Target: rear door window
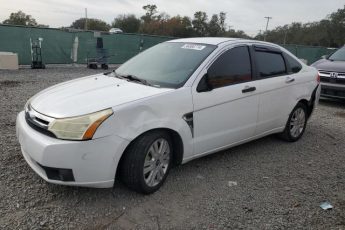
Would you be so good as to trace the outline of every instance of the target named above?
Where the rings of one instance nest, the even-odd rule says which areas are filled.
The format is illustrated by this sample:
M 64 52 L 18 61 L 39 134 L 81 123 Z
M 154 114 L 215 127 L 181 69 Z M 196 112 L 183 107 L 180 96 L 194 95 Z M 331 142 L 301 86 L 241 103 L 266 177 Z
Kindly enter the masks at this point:
M 285 61 L 282 54 L 280 53 L 265 51 L 255 51 L 255 59 L 258 72 L 260 78 L 268 78 L 283 75 L 287 73 L 287 70 L 286 66 Z

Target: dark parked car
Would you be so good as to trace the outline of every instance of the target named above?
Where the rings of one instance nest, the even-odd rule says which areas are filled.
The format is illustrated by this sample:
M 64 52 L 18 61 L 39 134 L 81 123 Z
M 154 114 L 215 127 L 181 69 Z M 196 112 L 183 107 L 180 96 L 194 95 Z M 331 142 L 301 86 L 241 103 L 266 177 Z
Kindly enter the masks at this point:
M 318 69 L 321 80 L 321 96 L 334 98 L 345 99 L 345 45 L 332 54 L 312 64 L 312 66 Z

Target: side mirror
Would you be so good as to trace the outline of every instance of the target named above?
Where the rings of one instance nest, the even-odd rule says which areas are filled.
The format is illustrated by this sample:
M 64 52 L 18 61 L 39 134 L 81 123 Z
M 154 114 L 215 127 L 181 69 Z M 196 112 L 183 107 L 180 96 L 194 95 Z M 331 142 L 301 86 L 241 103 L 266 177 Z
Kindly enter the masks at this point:
M 329 55 L 324 55 L 320 57 L 323 59 L 328 59 L 329 57 Z
M 197 92 L 205 92 L 212 91 L 213 89 L 213 87 L 209 80 L 209 75 L 207 72 L 202 78 L 199 83 L 197 87 Z

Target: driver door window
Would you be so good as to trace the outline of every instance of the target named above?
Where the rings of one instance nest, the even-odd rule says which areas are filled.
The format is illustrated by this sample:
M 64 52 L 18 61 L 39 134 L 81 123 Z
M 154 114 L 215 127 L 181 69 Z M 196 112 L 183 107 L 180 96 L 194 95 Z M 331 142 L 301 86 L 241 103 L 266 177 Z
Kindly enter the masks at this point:
M 209 77 L 209 82 L 214 88 L 218 88 L 230 85 L 247 82 L 252 80 L 252 74 L 250 57 L 248 47 L 246 46 L 240 46 L 242 47 L 237 47 L 227 51 L 220 56 L 211 66 L 208 71 Z

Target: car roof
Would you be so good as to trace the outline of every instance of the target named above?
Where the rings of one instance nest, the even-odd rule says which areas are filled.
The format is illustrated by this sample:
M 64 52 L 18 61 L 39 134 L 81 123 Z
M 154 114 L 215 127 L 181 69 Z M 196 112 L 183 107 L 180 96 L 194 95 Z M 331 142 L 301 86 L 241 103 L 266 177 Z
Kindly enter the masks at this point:
M 191 43 L 195 43 L 213 45 L 218 45 L 222 43 L 236 43 L 240 42 L 242 43 L 253 44 L 264 45 L 273 47 L 278 48 L 280 49 L 281 47 L 279 45 L 267 42 L 256 40 L 252 40 L 239 38 L 219 37 L 196 37 L 192 38 L 185 38 L 170 40 L 166 42 L 172 42 Z
M 219 45 L 220 43 L 236 41 L 242 40 L 245 41 L 244 39 L 236 38 L 218 37 L 196 37 L 194 38 L 186 38 L 176 39 L 168 41 L 169 42 L 174 42 L 191 43 L 197 43 L 213 45 Z

